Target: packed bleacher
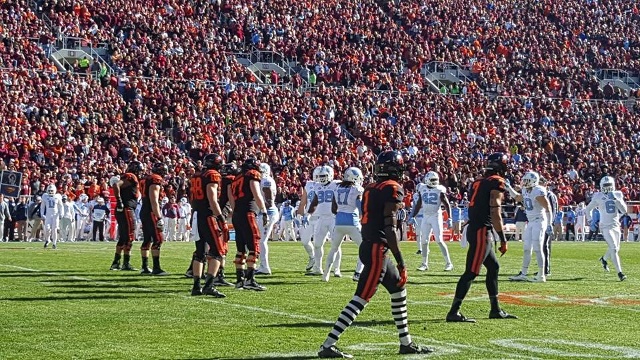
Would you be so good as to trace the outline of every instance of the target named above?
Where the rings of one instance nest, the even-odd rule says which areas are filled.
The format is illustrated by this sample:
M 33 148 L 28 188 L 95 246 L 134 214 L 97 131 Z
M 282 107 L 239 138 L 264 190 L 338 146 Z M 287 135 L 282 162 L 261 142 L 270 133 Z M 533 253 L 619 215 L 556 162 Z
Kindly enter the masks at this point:
M 638 151 L 640 146 L 639 106 L 619 101 L 635 94 L 609 93 L 599 88 L 593 72 L 608 67 L 639 71 L 638 7 L 631 2 L 600 1 L 522 2 L 437 1 L 379 2 L 368 0 L 346 3 L 205 1 L 39 2 L 35 11 L 27 1 L 9 0 L 2 3 L 1 88 L 0 120 L 4 129 L 0 146 L 1 166 L 24 172 L 25 196 L 38 191 L 32 184 L 55 182 L 62 188 L 76 189 L 103 184 L 108 176 L 122 171 L 134 157 L 148 164 L 163 159 L 172 169 L 172 190 L 185 191 L 190 170 L 208 151 L 223 153 L 227 161 L 241 160 L 247 153 L 258 153 L 261 160 L 269 163 L 277 176 L 280 196 L 296 197 L 314 166 L 329 162 L 338 173 L 354 164 L 368 174 L 376 154 L 387 146 L 404 150 L 409 164 L 405 186 L 410 189 L 423 173 L 435 168 L 455 195 L 461 196 L 480 169 L 483 157 L 496 150 L 510 151 L 515 182 L 525 170 L 536 168 L 560 191 L 564 205 L 585 200 L 604 171 L 618 176 L 619 186 L 631 200 L 640 200 Z M 248 47 L 276 51 L 303 64 L 318 77 L 316 88 L 257 85 L 252 73 L 239 64 L 231 53 Z M 60 72 L 46 56 L 46 43 L 64 36 L 77 36 L 109 45 L 109 64 L 122 72 L 97 80 L 83 72 Z M 460 96 L 447 96 L 428 92 L 419 71 L 430 60 L 450 61 L 471 68 L 473 76 Z

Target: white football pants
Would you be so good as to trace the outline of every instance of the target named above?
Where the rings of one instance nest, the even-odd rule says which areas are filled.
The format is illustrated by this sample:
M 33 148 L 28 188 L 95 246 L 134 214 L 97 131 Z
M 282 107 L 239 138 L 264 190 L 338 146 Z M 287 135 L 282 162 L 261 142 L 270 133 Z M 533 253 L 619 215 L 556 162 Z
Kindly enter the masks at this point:
M 619 256 L 620 243 L 621 229 L 620 227 L 612 227 L 610 228 L 602 228 L 600 229 L 604 239 L 607 243 L 608 249 L 604 256 L 604 260 L 610 260 L 613 262 L 617 272 L 622 272 L 621 262 Z
M 443 219 L 441 211 L 439 214 L 424 217 L 421 224 L 421 237 L 422 249 L 423 265 L 428 266 L 428 257 L 430 252 L 429 247 L 431 233 L 433 233 L 436 242 L 440 248 L 442 254 L 445 262 L 445 266 L 452 264 L 448 248 L 446 244 L 443 240 Z
M 279 216 L 279 212 L 277 208 L 271 208 L 267 209 L 268 221 L 266 226 L 263 226 L 261 215 L 257 217 L 258 226 L 261 234 L 260 245 L 259 243 L 260 259 L 260 264 L 258 268 L 259 271 L 264 272 L 271 273 L 269 261 L 269 250 L 268 241 L 270 237 L 274 227 L 278 220 Z
M 530 220 L 526 226 L 523 238 L 523 242 L 524 252 L 523 257 L 522 274 L 527 275 L 532 256 L 532 251 L 535 253 L 538 267 L 538 274 L 545 274 L 545 258 L 543 250 L 545 233 L 547 228 L 547 220 L 543 218 L 537 218 L 539 219 Z
M 332 264 L 335 271 L 340 271 L 342 253 L 341 249 L 341 245 L 345 236 L 349 236 L 349 238 L 359 246 L 362 242 L 361 230 L 361 226 L 355 226 L 335 225 L 331 237 L 331 248 L 328 254 L 324 271 L 327 273 L 331 271 Z M 358 256 L 355 272 L 361 273 L 364 267 Z

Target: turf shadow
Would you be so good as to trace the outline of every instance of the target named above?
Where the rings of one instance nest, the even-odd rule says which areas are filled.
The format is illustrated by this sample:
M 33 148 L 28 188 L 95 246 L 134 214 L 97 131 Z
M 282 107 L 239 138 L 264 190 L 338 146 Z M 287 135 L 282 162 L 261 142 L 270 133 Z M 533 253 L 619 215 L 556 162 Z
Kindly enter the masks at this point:
M 316 322 L 311 321 L 307 322 L 291 323 L 269 324 L 261 325 L 258 327 L 271 328 L 330 328 L 333 323 L 325 322 Z M 365 321 L 355 321 L 352 326 L 366 327 L 386 325 L 394 325 L 395 327 L 395 322 L 392 320 L 369 320 Z
M 115 299 L 119 300 L 132 298 L 131 296 L 119 295 L 113 295 L 105 294 L 107 295 L 81 296 L 62 296 L 56 297 L 52 296 L 34 297 L 27 297 L 5 298 L 0 298 L 0 301 L 30 302 L 51 301 L 77 300 L 104 300 Z
M 213 358 L 216 360 L 272 360 L 276 359 L 283 360 L 297 360 L 316 359 L 319 357 L 315 356 L 279 356 L 277 357 L 251 357 L 233 358 L 229 358 L 225 357 L 221 358 Z

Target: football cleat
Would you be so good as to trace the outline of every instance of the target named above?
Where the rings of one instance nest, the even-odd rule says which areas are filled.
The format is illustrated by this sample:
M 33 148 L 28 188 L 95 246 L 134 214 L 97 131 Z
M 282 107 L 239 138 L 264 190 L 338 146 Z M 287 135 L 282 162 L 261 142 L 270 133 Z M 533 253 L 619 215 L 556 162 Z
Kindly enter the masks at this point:
M 191 291 L 191 295 L 194 296 L 199 296 L 204 295 L 202 289 L 201 290 L 200 286 L 194 286 Z
M 422 253 L 422 250 L 417 250 L 416 254 L 419 255 L 423 254 Z
M 315 271 L 308 272 L 304 275 L 309 276 L 322 276 L 323 274 L 323 272 L 321 271 L 317 271 L 317 270 Z
M 531 282 L 542 283 L 546 282 L 546 276 L 542 275 L 536 275 L 530 280 L 529 281 Z
M 113 263 L 110 268 L 110 270 L 114 271 L 121 270 L 120 264 L 118 263 Z
M 313 258 L 310 258 L 306 267 L 306 271 L 308 272 L 312 270 L 314 265 L 315 265 L 315 262 Z
M 330 276 L 330 272 L 326 272 L 322 275 L 321 279 L 322 281 L 327 282 L 329 281 Z
M 151 275 L 158 276 L 165 276 L 169 275 L 168 273 L 163 270 L 159 268 L 157 269 L 153 269 L 151 273 Z
M 137 271 L 131 264 L 127 263 L 124 263 L 121 269 L 123 271 Z
M 44 244 L 44 248 L 47 248 L 50 241 L 48 240 L 46 240 Z
M 185 276 L 187 278 L 193 278 L 193 271 L 190 269 L 186 271 Z
M 427 267 L 429 266 L 423 263 L 419 268 L 416 269 L 419 271 L 426 271 L 430 268 Z
M 603 269 L 607 272 L 611 271 L 610 270 L 608 266 L 608 262 L 603 258 L 605 257 L 602 257 L 599 259 L 602 265 Z
M 265 291 L 266 289 L 267 288 L 263 286 L 258 284 L 255 280 L 250 280 L 252 281 L 246 281 L 244 284 L 244 288 L 250 290 L 261 291 Z
M 261 270 L 257 270 L 255 273 L 255 275 L 261 275 L 270 276 L 271 274 L 272 273 L 267 271 Z
M 206 295 L 212 296 L 216 298 L 224 298 L 227 296 L 226 295 L 218 291 L 215 287 L 211 286 L 212 287 L 205 287 L 202 291 L 203 294 Z
M 446 265 L 444 269 L 444 271 L 452 271 L 454 268 L 453 264 L 450 263 Z
M 619 272 L 618 275 L 620 281 L 623 281 L 627 279 L 627 276 L 621 272 Z
M 321 346 L 317 356 L 320 358 L 345 358 L 350 359 L 354 357 L 350 354 L 348 354 L 343 352 L 334 345 L 333 345 L 329 347 Z
M 518 319 L 518 317 L 514 315 L 510 314 L 507 313 L 502 310 L 501 310 L 497 312 L 490 312 L 489 317 L 491 319 Z
M 416 342 L 411 342 L 410 344 L 406 345 L 401 344 L 399 350 L 399 354 L 428 354 L 433 352 L 434 350 L 430 348 L 421 346 L 415 343 Z
M 57 245 L 55 243 L 52 247 L 53 250 L 56 250 L 57 249 Z
M 341 271 L 339 270 L 335 270 L 334 273 L 334 277 L 341 278 L 342 276 Z
M 475 319 L 466 317 L 461 313 L 459 312 L 455 314 L 448 313 L 446 317 L 446 322 L 464 322 L 475 323 L 476 321 Z
M 360 273 L 356 272 L 353 275 L 352 279 L 354 282 L 358 282 L 360 278 Z
M 226 287 L 233 286 L 233 284 L 227 281 L 226 281 L 224 277 L 219 276 L 214 280 L 213 285 L 216 286 L 224 286 Z
M 150 269 L 148 267 L 144 267 L 140 272 L 140 274 L 145 275 L 150 275 L 152 273 Z
M 509 280 L 512 281 L 529 281 L 528 277 L 524 274 L 521 272 L 519 272 L 519 274 L 515 276 L 509 277 Z
M 242 280 L 235 283 L 235 289 L 238 290 L 243 290 L 245 289 L 244 284 L 246 283 Z

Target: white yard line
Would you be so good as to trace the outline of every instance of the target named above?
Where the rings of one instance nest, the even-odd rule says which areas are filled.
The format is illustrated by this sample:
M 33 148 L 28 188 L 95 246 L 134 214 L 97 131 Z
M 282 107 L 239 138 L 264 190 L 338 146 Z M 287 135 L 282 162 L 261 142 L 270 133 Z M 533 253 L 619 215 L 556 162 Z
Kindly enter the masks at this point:
M 181 295 L 173 293 L 168 293 L 148 288 L 135 287 L 123 285 L 122 288 L 126 288 L 163 294 L 180 298 L 211 302 L 221 306 L 226 306 L 251 311 L 260 312 L 271 315 L 294 319 L 306 320 L 307 321 L 327 324 L 327 332 L 334 323 L 334 321 L 315 318 L 310 316 L 259 307 L 233 303 L 226 300 L 215 300 L 204 297 L 194 297 L 186 295 Z M 467 344 L 453 343 L 420 336 L 411 336 L 415 339 L 428 344 L 433 344 L 452 347 L 460 349 L 471 350 L 475 352 L 490 353 L 494 355 L 502 355 L 511 358 L 515 357 L 523 359 L 531 359 L 536 360 L 541 359 L 537 357 L 515 354 L 513 352 L 499 351 L 494 347 L 479 347 Z M 100 281 L 85 277 L 74 276 L 58 273 L 12 265 L 4 264 L 0 264 L 3 267 L 12 268 L 25 271 L 42 273 L 48 275 L 65 277 L 77 280 L 90 282 L 97 284 L 111 284 L 118 283 L 117 280 L 109 281 Z M 355 324 L 350 327 L 370 332 L 395 337 L 397 332 L 375 328 L 359 326 Z

